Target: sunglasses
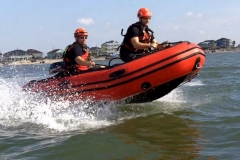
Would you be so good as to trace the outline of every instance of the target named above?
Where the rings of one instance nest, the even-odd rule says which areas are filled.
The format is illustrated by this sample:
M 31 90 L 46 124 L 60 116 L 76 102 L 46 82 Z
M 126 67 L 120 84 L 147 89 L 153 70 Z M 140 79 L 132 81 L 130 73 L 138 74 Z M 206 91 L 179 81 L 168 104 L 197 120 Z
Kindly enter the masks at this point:
M 147 20 L 151 20 L 151 17 L 142 17 L 142 18 Z
M 79 36 L 80 39 L 87 39 L 89 37 L 85 36 Z

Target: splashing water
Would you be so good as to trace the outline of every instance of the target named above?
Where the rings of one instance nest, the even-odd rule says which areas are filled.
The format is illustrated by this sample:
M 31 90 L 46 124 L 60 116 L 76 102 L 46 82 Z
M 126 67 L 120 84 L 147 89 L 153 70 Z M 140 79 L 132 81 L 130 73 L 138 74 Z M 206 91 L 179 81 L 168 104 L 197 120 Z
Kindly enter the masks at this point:
M 203 86 L 205 84 L 200 80 L 193 80 L 190 82 L 188 82 L 183 85 L 180 86 L 168 94 L 161 98 L 155 101 L 154 104 L 159 103 L 164 103 L 164 105 L 161 105 L 161 108 L 162 112 L 166 113 L 170 113 L 170 114 L 176 111 L 182 110 L 194 107 L 196 107 L 203 103 L 201 98 L 199 98 L 199 94 L 195 92 L 198 92 L 198 88 L 199 86 Z
M 21 90 L 21 88 L 15 82 L 8 83 L 1 79 L 0 80 L 0 125 L 8 126 L 20 126 L 27 123 L 40 125 L 46 128 L 53 129 L 59 131 L 64 131 L 80 129 L 82 130 L 95 129 L 100 127 L 107 126 L 113 124 L 107 119 L 115 113 L 110 111 L 113 106 L 114 108 L 114 103 L 106 104 L 102 103 L 100 108 L 97 104 L 89 106 L 90 103 L 87 101 L 84 102 L 80 100 L 73 103 L 68 101 L 62 102 L 54 102 L 49 99 L 45 97 L 41 97 L 35 93 L 27 93 Z
M 202 81 L 200 80 L 193 80 L 193 81 L 186 83 L 185 86 L 200 86 L 204 85 Z
M 101 102 L 96 103 L 89 100 L 84 101 L 80 100 L 74 102 L 66 101 L 58 101 L 60 102 L 53 101 L 46 97 L 43 97 L 35 93 L 29 93 L 22 91 L 22 88 L 15 82 L 7 82 L 0 78 L 0 125 L 8 127 L 17 127 L 26 125 L 33 127 L 42 128 L 59 132 L 79 130 L 83 132 L 108 126 L 120 123 L 124 120 L 161 112 L 170 113 L 180 109 L 179 103 L 180 104 L 185 102 L 181 100 L 181 90 L 177 89 L 166 96 L 152 103 L 140 104 L 132 104 L 128 105 L 111 102 L 107 103 Z

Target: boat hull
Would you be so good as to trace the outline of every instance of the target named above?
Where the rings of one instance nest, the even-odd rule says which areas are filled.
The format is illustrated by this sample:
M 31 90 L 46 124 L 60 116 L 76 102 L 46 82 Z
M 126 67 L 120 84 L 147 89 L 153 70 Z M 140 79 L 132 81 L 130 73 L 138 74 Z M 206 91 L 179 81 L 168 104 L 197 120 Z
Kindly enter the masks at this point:
M 37 81 L 31 81 L 23 87 L 25 90 L 33 92 L 39 92 L 44 95 L 56 100 L 60 99 L 73 101 L 80 99 L 87 99 L 109 101 L 119 101 L 124 100 L 128 103 L 138 103 L 149 102 L 158 99 L 167 94 L 183 83 L 189 81 L 195 77 L 204 65 L 205 61 L 205 55 L 203 50 L 196 44 L 188 42 L 183 42 L 166 49 L 152 53 L 127 63 L 117 65 L 108 67 L 105 69 L 83 73 L 77 75 L 62 77 L 53 77 Z

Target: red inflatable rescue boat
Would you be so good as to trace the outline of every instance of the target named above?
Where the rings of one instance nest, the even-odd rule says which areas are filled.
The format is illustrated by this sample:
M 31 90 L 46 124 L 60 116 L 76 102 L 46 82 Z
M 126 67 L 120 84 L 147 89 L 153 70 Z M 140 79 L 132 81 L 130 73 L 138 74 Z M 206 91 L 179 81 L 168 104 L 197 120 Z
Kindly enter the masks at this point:
M 123 100 L 127 103 L 139 103 L 150 102 L 160 98 L 175 89 L 181 84 L 189 81 L 195 77 L 204 65 L 205 59 L 204 51 L 196 44 L 188 42 L 179 42 L 166 49 L 146 54 L 130 62 L 118 64 L 110 65 L 103 69 L 88 71 L 75 75 L 64 76 L 62 77 L 60 73 L 50 78 L 39 80 L 32 80 L 23 87 L 24 90 L 32 92 L 38 92 L 55 100 L 68 100 L 72 101 L 82 99 L 82 100 L 87 99 L 106 101 L 119 101 Z

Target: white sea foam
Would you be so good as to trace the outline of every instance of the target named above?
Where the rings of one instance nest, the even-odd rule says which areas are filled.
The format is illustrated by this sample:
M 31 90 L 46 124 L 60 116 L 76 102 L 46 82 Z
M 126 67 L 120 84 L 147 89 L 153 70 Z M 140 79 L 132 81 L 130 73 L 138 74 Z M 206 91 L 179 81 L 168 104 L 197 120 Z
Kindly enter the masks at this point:
M 182 85 L 172 91 L 168 94 L 160 98 L 153 102 L 153 105 L 159 105 L 159 109 L 155 112 L 173 113 L 177 111 L 183 110 L 197 106 L 198 106 L 198 104 L 202 103 L 202 101 L 195 97 L 194 93 L 188 94 L 190 93 L 188 89 L 190 88 L 188 87 L 204 85 L 201 81 L 195 81 L 193 82 L 189 82 Z
M 111 112 L 111 108 L 115 105 L 114 103 L 104 104 L 90 104 L 89 101 L 79 101 L 72 103 L 68 101 L 63 102 L 54 102 L 47 98 L 39 96 L 38 94 L 24 92 L 19 85 L 13 82 L 10 83 L 0 79 L 0 124 L 9 127 L 13 127 L 20 126 L 26 124 L 36 124 L 45 128 L 51 129 L 59 131 L 80 130 L 84 131 L 86 130 L 99 128 L 113 124 L 114 123 L 108 120 L 108 119 L 114 116 L 115 112 Z
M 172 91 L 168 94 L 163 97 L 162 97 L 159 99 L 155 101 L 166 102 L 185 102 L 185 101 L 182 95 L 182 91 L 180 87 Z
M 53 101 L 46 97 L 43 97 L 38 94 L 24 92 L 18 83 L 14 82 L 7 82 L 3 79 L 0 79 L 0 125 L 3 125 L 7 127 L 12 127 L 27 126 L 27 128 L 32 127 L 42 128 L 52 130 L 59 132 L 72 131 L 76 131 L 74 130 L 85 132 L 89 130 L 93 130 L 120 123 L 125 120 L 141 116 L 146 116 L 150 114 L 163 113 L 172 113 L 182 108 L 181 104 L 185 102 L 182 96 L 181 88 L 178 88 L 167 95 L 152 103 L 136 104 L 126 105 L 122 104 L 98 102 L 93 102 L 90 100 L 70 102 L 68 101 Z
M 204 85 L 202 81 L 200 80 L 193 80 L 185 84 L 183 85 L 185 86 L 203 86 Z

